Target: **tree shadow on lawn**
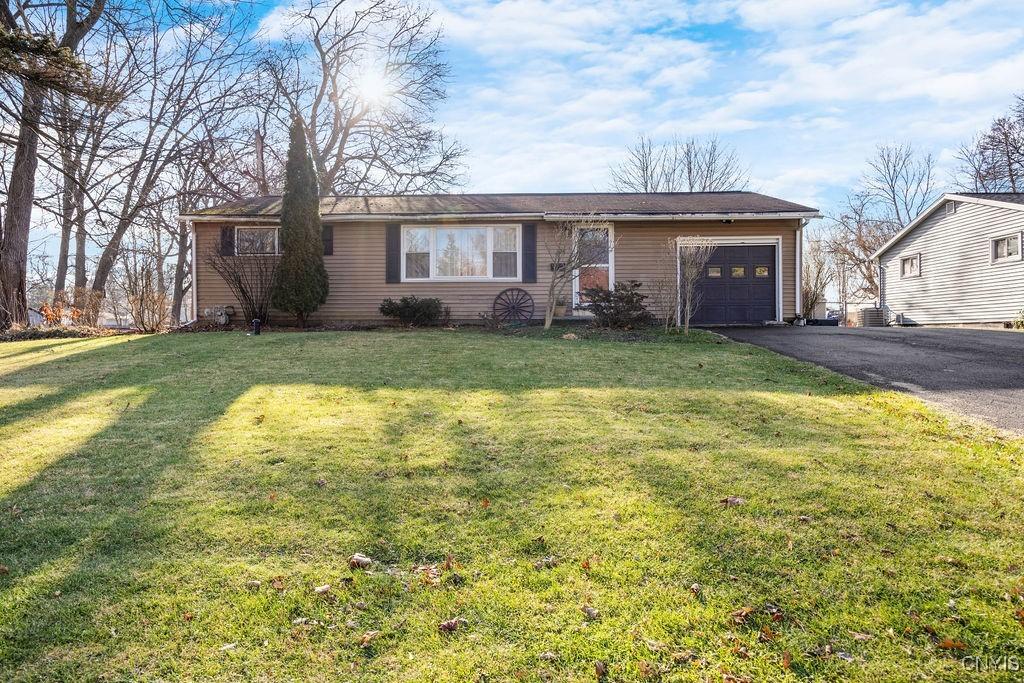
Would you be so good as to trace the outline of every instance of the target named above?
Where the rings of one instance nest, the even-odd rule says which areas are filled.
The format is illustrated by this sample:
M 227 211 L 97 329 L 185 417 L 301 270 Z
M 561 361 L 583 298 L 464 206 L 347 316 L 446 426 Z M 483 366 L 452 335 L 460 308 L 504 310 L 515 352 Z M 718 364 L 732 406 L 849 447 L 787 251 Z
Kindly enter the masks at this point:
M 714 348 L 667 359 L 645 353 L 640 360 L 613 344 L 588 345 L 538 360 L 534 351 L 550 342 L 497 339 L 506 351 L 467 372 L 466 364 L 493 342 L 486 338 L 457 353 L 438 336 L 266 336 L 259 365 L 236 350 L 254 347 L 246 337 L 203 338 L 201 352 L 179 349 L 180 337 L 153 337 L 79 353 L 62 364 L 59 390 L 0 411 L 0 427 L 29 423 L 98 389 L 132 388 L 148 393 L 144 402 L 130 407 L 71 453 L 43 468 L 0 500 L 2 511 L 20 510 L 0 521 L 0 558 L 12 571 L 0 579 L 0 599 L 5 604 L 0 670 L 74 675 L 84 664 L 109 669 L 125 645 L 105 627 L 121 618 L 128 633 L 153 619 L 173 639 L 182 637 L 181 604 L 236 603 L 242 576 L 276 567 L 300 576 L 286 605 L 268 611 L 267 618 L 313 610 L 305 585 L 355 550 L 366 549 L 388 564 L 440 561 L 448 551 L 497 573 L 500 562 L 518 563 L 506 583 L 495 573 L 481 578 L 499 583 L 505 593 L 536 593 L 509 614 L 494 614 L 489 593 L 475 591 L 464 605 L 495 625 L 488 638 L 525 647 L 531 634 L 518 632 L 511 621 L 544 602 L 536 596 L 563 595 L 559 581 L 581 592 L 589 580 L 576 567 L 576 560 L 594 555 L 627 557 L 632 572 L 645 562 L 630 549 L 654 533 L 674 535 L 672 552 L 689 553 L 688 567 L 727 573 L 735 558 L 722 550 L 758 528 L 728 532 L 703 522 L 734 471 L 681 468 L 647 456 L 671 450 L 711 448 L 751 415 L 767 415 L 744 432 L 746 453 L 795 445 L 791 438 L 830 437 L 825 426 L 792 428 L 781 441 L 770 429 L 786 410 L 770 399 L 736 399 L 723 414 L 718 398 L 735 393 L 744 380 L 718 377 L 716 393 L 701 401 L 703 369 L 722 362 Z M 394 626 L 405 613 L 409 626 L 435 639 L 438 618 L 450 618 L 460 598 L 413 595 L 358 577 L 354 588 L 383 603 L 375 618 Z M 827 373 L 794 363 L 795 378 L 753 363 L 748 378 L 761 392 L 814 393 L 811 402 L 874 390 L 842 382 L 820 385 Z M 183 577 L 180 592 L 219 586 L 219 595 L 151 595 L 148 574 L 195 567 L 205 559 L 218 566 L 211 577 Z M 237 445 L 218 435 L 225 421 L 254 426 L 271 436 Z M 531 562 L 549 552 L 573 559 L 549 577 L 535 575 Z M 750 464 L 765 487 L 790 468 L 767 458 Z M 228 638 L 248 629 L 280 634 L 279 624 L 247 625 L 245 614 L 220 628 Z M 11 374 L 16 381 L 54 380 L 45 361 Z M 175 644 L 178 661 L 214 656 L 204 646 Z M 275 424 L 277 389 L 300 416 Z M 115 666 L 154 671 L 184 663 L 122 660 Z M 317 402 L 323 403 L 333 432 L 319 433 Z M 662 570 L 681 600 L 686 588 L 674 570 Z M 353 409 L 365 410 L 369 427 L 343 422 Z M 857 490 L 845 490 L 834 503 L 855 509 Z M 559 616 L 565 627 L 580 620 L 574 603 Z M 661 423 L 671 418 L 691 421 L 685 435 Z M 352 440 L 367 451 L 355 460 L 340 439 Z M 657 378 L 642 374 L 649 361 L 661 363 Z M 601 641 L 615 649 L 611 619 Z M 229 670 L 241 670 L 244 660 L 221 662 Z M 359 653 L 346 634 L 337 634 L 346 648 Z M 613 588 L 625 579 L 613 574 L 604 579 Z M 590 405 L 611 390 L 608 405 Z M 382 345 L 396 360 L 381 363 Z M 188 387 L 188 377 L 203 377 L 202 385 Z M 271 391 L 262 403 L 250 394 Z M 624 490 L 610 505 L 603 497 Z M 322 471 L 327 485 L 313 483 Z

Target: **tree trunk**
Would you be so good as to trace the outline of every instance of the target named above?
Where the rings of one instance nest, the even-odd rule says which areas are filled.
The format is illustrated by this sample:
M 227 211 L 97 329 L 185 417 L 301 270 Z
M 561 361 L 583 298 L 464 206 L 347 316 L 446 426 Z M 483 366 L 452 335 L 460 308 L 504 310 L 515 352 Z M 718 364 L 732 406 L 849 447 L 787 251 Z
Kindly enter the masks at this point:
M 63 170 L 65 176 L 62 180 L 61 197 L 61 213 L 59 221 L 61 230 L 61 235 L 55 277 L 53 302 L 67 301 L 67 297 L 65 292 L 68 267 L 70 243 L 75 216 L 73 205 L 74 197 L 74 184 L 68 180 L 67 175 L 74 172 L 67 156 L 65 155 Z
M 73 301 L 76 308 L 82 309 L 84 305 L 83 296 L 88 283 L 87 278 L 86 245 L 87 236 L 85 214 L 84 209 L 75 215 L 75 252 L 74 275 L 74 292 Z M 84 192 L 76 190 L 76 201 L 79 207 L 84 207 Z
M 7 329 L 13 324 L 27 324 L 27 270 L 29 235 L 38 161 L 38 129 L 45 92 L 39 86 L 26 81 L 23 86 L 22 107 L 19 123 L 20 129 L 10 179 L 4 223 L 3 239 L 0 243 L 0 329 Z
M 181 311 L 185 292 L 184 283 L 188 254 L 190 245 L 188 224 L 180 222 L 178 227 L 177 242 L 178 251 L 175 268 L 172 291 L 171 313 L 171 325 L 176 326 L 181 323 Z

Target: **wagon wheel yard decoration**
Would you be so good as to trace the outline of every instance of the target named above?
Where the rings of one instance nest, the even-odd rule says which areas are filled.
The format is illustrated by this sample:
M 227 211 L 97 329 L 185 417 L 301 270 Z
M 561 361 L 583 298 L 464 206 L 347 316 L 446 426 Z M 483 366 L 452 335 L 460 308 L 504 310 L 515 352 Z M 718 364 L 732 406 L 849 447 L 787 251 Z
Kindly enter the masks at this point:
M 526 323 L 532 319 L 534 311 L 534 301 L 531 295 L 521 288 L 508 288 L 498 294 L 494 301 L 493 308 L 493 313 L 497 321 L 505 323 Z

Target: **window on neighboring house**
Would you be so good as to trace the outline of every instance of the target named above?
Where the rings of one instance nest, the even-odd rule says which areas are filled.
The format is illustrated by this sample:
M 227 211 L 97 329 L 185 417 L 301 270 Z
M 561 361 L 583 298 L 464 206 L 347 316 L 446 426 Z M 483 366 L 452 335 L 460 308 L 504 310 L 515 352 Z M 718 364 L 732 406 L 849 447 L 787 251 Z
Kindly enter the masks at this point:
M 900 262 L 900 274 L 901 278 L 908 278 L 919 277 L 921 273 L 920 269 L 921 265 L 921 258 L 919 253 L 908 257 L 903 257 Z
M 993 239 L 991 242 L 991 258 L 994 263 L 1010 261 L 1017 261 L 1021 260 L 1021 233 Z
M 456 226 L 450 227 L 420 226 L 405 226 L 402 231 L 403 265 L 402 280 L 429 280 L 490 279 L 515 280 L 519 278 L 521 255 L 520 225 L 505 226 Z
M 253 227 L 235 227 L 235 255 L 266 255 L 279 253 L 278 236 L 278 227 Z

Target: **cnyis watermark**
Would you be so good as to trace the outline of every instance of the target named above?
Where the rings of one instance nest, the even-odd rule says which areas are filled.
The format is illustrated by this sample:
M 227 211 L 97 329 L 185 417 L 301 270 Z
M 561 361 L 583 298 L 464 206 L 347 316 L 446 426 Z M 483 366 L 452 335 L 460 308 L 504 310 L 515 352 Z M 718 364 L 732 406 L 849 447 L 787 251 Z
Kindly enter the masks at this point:
M 976 672 L 991 672 L 995 671 L 1004 672 L 1019 672 L 1023 670 L 1021 664 L 1021 658 L 1015 655 L 983 655 L 979 656 L 965 656 L 960 660 L 963 667 L 968 670 Z

